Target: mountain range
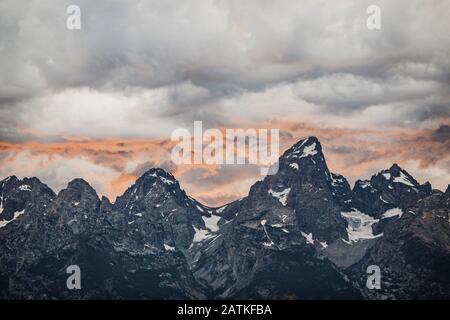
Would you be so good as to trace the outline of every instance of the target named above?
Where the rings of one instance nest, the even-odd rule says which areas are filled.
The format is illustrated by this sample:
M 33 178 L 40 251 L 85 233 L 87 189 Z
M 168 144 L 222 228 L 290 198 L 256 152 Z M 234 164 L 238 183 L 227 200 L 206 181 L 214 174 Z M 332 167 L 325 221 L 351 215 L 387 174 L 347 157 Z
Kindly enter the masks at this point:
M 450 187 L 444 192 L 432 189 L 430 183 L 420 184 L 406 171 L 396 164 L 372 176 L 370 180 L 358 180 L 352 189 L 344 176 L 329 171 L 319 140 L 314 136 L 297 142 L 279 158 L 279 171 L 254 184 L 246 197 L 217 208 L 208 207 L 187 195 L 173 175 L 159 168 L 150 169 L 112 203 L 105 197 L 99 198 L 95 190 L 83 179 L 74 179 L 57 194 L 37 178 L 8 177 L 0 182 L 0 299 L 450 299 Z M 68 265 L 79 265 L 81 272 L 81 290 L 69 290 L 66 285 Z M 374 265 L 380 268 L 380 289 L 369 289 L 367 268 Z

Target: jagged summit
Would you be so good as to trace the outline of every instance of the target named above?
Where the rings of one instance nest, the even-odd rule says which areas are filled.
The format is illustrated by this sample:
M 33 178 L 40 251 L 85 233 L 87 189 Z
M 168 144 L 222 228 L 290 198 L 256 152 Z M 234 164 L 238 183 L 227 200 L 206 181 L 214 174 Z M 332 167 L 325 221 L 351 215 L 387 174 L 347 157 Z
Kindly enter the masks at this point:
M 12 176 L 9 176 L 0 181 L 0 183 L 10 182 L 12 181 L 16 181 L 20 180 L 14 175 L 10 175 Z
M 322 151 L 322 147 L 317 137 L 312 136 L 305 139 L 300 140 L 290 148 L 282 155 L 281 159 L 290 159 L 292 160 L 315 156 L 323 156 Z
M 149 183 L 154 184 L 152 183 L 162 184 L 166 186 L 180 187 L 179 186 L 179 184 L 177 180 L 173 175 L 161 168 L 152 168 L 148 170 L 137 179 L 135 184 L 139 186 L 140 185 L 144 185 Z
M 279 177 L 285 180 L 293 180 L 310 181 L 314 180 L 315 182 L 322 181 L 322 184 L 329 184 L 332 179 L 331 174 L 327 166 L 320 142 L 317 137 L 312 136 L 308 138 L 300 140 L 290 148 L 286 150 L 279 160 L 279 168 L 278 173 L 273 176 Z M 269 176 L 267 180 L 273 180 L 275 179 Z
M 111 205 L 111 200 L 110 202 L 109 198 L 103 195 L 101 198 L 101 202 L 107 205 Z
M 266 221 L 268 225 L 280 225 L 288 232 L 294 234 L 290 227 L 300 228 L 296 232 L 300 238 L 304 238 L 303 234 L 311 235 L 312 239 L 308 238 L 309 242 L 326 244 L 342 238 L 347 239 L 346 223 L 339 213 L 347 207 L 345 202 L 350 200 L 350 189 L 348 183 L 342 175 L 332 175 L 327 166 L 320 141 L 314 136 L 301 140 L 283 154 L 279 162 L 279 171 L 273 175 L 266 176 L 264 180 L 255 184 L 251 188 L 248 196 L 243 200 L 241 214 L 237 219 L 253 221 L 257 216 L 262 221 Z
M 142 176 L 158 176 L 169 177 L 174 180 L 175 180 L 174 176 L 170 173 L 164 169 L 159 167 L 154 167 L 156 168 L 151 168 L 145 172 Z
M 94 188 L 86 181 L 80 178 L 77 178 L 70 181 L 65 189 L 61 190 L 56 197 L 54 204 L 53 210 L 57 212 L 62 212 L 61 217 L 62 221 L 70 221 L 73 215 L 82 216 L 95 216 L 100 203 L 100 200 Z
M 7 188 L 13 188 L 17 187 L 19 190 L 24 191 L 31 191 L 34 189 L 38 190 L 42 188 L 46 189 L 51 190 L 49 187 L 42 182 L 36 177 L 24 177 L 23 179 L 19 179 L 16 175 L 11 175 L 0 181 L 0 186 Z
M 389 210 L 401 210 L 405 211 L 418 200 L 431 194 L 432 188 L 429 182 L 421 185 L 405 170 L 401 168 L 398 164 L 394 163 L 390 168 L 383 170 L 372 176 L 370 180 L 357 180 L 352 191 L 353 195 L 352 204 L 359 210 L 377 218 L 381 217 Z
M 54 196 L 54 192 L 47 185 L 42 182 L 36 177 L 26 177 L 21 180 L 14 175 L 12 175 L 0 181 L 0 188 L 3 193 L 12 193 L 31 194 L 44 192 L 50 195 L 50 196 Z
M 92 186 L 85 180 L 81 178 L 75 178 L 69 182 L 66 189 L 86 190 L 94 190 Z
M 292 148 L 296 149 L 300 147 L 309 145 L 313 143 L 316 143 L 320 145 L 320 143 L 319 139 L 315 136 L 309 136 L 309 137 L 302 139 L 301 139 L 290 148 Z
M 115 204 L 119 205 L 124 202 L 129 202 L 131 198 L 140 199 L 144 199 L 148 194 L 159 195 L 170 194 L 175 196 L 185 192 L 181 190 L 178 182 L 173 175 L 161 168 L 152 168 L 148 170 L 137 179 L 134 184 L 129 187 L 121 196 L 117 197 Z
M 96 190 L 85 180 L 81 178 L 75 178 L 69 182 L 66 188 L 61 190 L 58 194 L 57 198 L 61 198 L 65 199 L 68 198 L 79 199 L 85 197 L 96 198 L 94 199 L 99 200 Z
M 45 206 L 55 197 L 55 193 L 50 188 L 35 177 L 19 179 L 15 176 L 9 176 L 0 182 L 0 225 L 2 220 L 7 221 L 11 221 L 33 208 L 42 211 Z
M 148 170 L 138 178 L 134 184 L 128 188 L 122 196 L 117 199 L 132 194 L 139 197 L 143 197 L 148 194 L 152 189 L 154 193 L 162 194 L 160 193 L 167 193 L 177 194 L 183 192 L 176 178 L 171 174 L 161 168 L 153 168 Z
M 415 186 L 419 186 L 419 183 L 405 170 L 401 168 L 398 164 L 394 163 L 389 169 L 384 170 L 377 174 L 380 175 L 381 173 L 385 179 L 395 183 L 401 183 L 411 187 Z

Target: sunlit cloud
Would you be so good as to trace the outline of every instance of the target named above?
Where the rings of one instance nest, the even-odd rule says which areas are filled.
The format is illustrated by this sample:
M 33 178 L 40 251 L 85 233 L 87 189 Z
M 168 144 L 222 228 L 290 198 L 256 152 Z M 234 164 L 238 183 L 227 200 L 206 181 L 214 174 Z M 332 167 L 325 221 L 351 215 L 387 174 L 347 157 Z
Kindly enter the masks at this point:
M 132 140 L 106 140 L 84 141 L 9 143 L 0 143 L 0 153 L 2 160 L 0 175 L 4 177 L 13 174 L 20 176 L 37 176 L 57 191 L 64 187 L 71 178 L 82 177 L 95 186 L 100 195 L 106 195 L 114 201 L 115 197 L 121 194 L 143 173 L 153 167 L 161 167 L 175 175 L 180 181 L 182 187 L 191 195 L 209 205 L 220 205 L 240 198 L 246 195 L 251 185 L 262 178 L 256 165 L 176 165 L 171 161 L 170 152 L 174 142 L 166 140 Z M 284 128 L 281 134 L 281 152 L 302 138 L 313 135 L 320 138 L 329 169 L 347 177 L 351 183 L 360 178 L 366 178 L 396 162 L 422 182 L 429 181 L 437 188 L 445 189 L 450 177 L 450 137 L 448 133 L 448 125 L 442 124 L 435 129 L 421 129 L 399 128 L 389 130 L 373 128 L 359 129 L 351 129 L 327 127 L 316 127 L 315 123 L 298 122 L 285 120 L 270 123 Z

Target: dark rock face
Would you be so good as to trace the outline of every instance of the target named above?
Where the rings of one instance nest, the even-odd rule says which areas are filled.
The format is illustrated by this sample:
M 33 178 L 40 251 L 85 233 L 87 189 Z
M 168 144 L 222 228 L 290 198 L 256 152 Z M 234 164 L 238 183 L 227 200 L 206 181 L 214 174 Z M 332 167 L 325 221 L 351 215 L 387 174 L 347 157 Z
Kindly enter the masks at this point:
M 0 221 L 4 221 L 4 222 L 12 220 L 16 216 L 22 214 L 26 210 L 32 210 L 43 211 L 48 204 L 56 196 L 50 188 L 43 184 L 36 178 L 26 178 L 21 181 L 14 176 L 11 176 L 0 182 Z
M 186 201 L 192 202 L 187 208 L 176 206 L 180 195 L 168 191 L 176 191 L 182 193 L 176 182 L 165 180 L 169 174 L 159 175 L 162 171 L 150 170 L 118 200 L 117 205 L 112 205 L 106 197 L 99 199 L 94 189 L 81 179 L 72 180 L 54 199 L 54 193 L 49 192 L 36 199 L 36 204 L 25 206 L 25 213 L 0 229 L 1 252 L 0 259 L 0 281 L 1 285 L 0 298 L 107 298 L 200 298 L 204 297 L 194 279 L 183 254 L 179 251 L 184 249 L 186 240 L 193 237 L 195 223 L 190 222 L 183 228 L 176 229 L 183 224 L 183 219 L 192 219 L 200 213 L 191 211 L 194 202 L 186 197 Z M 83 283 L 83 290 L 71 291 L 66 288 L 66 267 L 72 264 L 79 265 L 82 271 Z M 156 193 L 145 193 L 150 179 Z M 44 185 L 35 184 L 36 190 L 50 190 Z M 174 243 L 181 239 L 180 249 L 175 249 Z M 150 197 L 157 197 L 161 205 L 151 201 Z M 5 189 L 6 204 L 10 201 L 9 194 Z M 15 185 L 23 184 L 29 180 L 15 181 Z M 202 218 L 197 218 L 197 223 L 203 223 Z M 152 206 L 144 207 L 149 200 Z M 171 212 L 173 217 L 167 218 Z M 131 204 L 131 198 L 136 200 Z
M 405 214 L 388 222 L 384 229 L 384 235 L 357 264 L 348 269 L 346 273 L 358 283 L 365 297 L 378 299 L 394 298 L 409 299 L 450 299 L 450 275 L 448 271 L 450 264 L 450 203 L 441 192 L 420 200 Z M 376 265 L 380 267 L 383 279 L 380 290 L 368 290 L 365 285 L 366 279 L 361 276 L 368 265 Z
M 350 201 L 350 187 L 344 177 L 331 173 L 327 167 L 320 143 L 314 136 L 299 142 L 290 149 L 286 151 L 279 161 L 279 170 L 277 174 L 266 177 L 263 181 L 254 185 L 251 189 L 245 203 L 249 204 L 258 211 L 258 207 L 269 209 L 273 213 L 268 216 L 276 223 L 282 223 L 283 215 L 279 216 L 278 211 L 283 209 L 291 211 L 287 215 L 291 222 L 295 220 L 294 224 L 307 233 L 313 233 L 316 238 L 321 241 L 332 241 L 342 238 L 347 239 L 345 220 L 341 217 L 340 212 L 347 207 L 346 201 Z M 249 212 L 251 208 L 245 208 L 244 212 Z
M 321 251 L 327 244 L 342 238 L 347 239 L 346 222 L 339 212 L 345 207 L 336 199 L 348 196 L 350 188 L 344 179 L 338 181 L 328 170 L 319 141 L 315 138 L 308 138 L 297 143 L 280 158 L 278 172 L 253 185 L 248 196 L 232 206 L 226 208 L 223 213 L 229 217 L 236 216 L 218 234 L 214 240 L 205 242 L 198 248 L 199 256 L 193 266 L 196 277 L 209 286 L 213 297 L 228 297 L 277 298 L 283 297 L 302 298 L 318 298 L 322 289 L 328 293 L 322 297 L 342 298 L 347 297 L 358 297 L 358 293 L 342 277 L 329 261 L 324 261 Z M 293 275 L 302 273 L 306 276 L 293 281 Z M 330 288 L 325 288 L 323 283 L 325 274 Z M 304 287 L 315 287 L 315 290 L 309 290 Z M 322 270 L 314 274 L 313 270 Z
M 389 168 L 373 176 L 370 181 L 364 181 L 358 180 L 355 185 L 353 192 L 354 197 L 353 202 L 354 207 L 374 217 L 379 218 L 386 210 L 398 207 L 404 210 L 413 205 L 420 199 L 430 195 L 431 193 L 431 185 L 428 183 L 421 185 L 408 173 L 395 164 Z
M 272 299 L 449 298 L 450 283 L 447 270 L 450 266 L 450 192 L 433 191 L 429 183 L 421 185 L 397 164 L 373 176 L 370 181 L 357 181 L 352 191 L 345 177 L 329 171 L 319 141 L 314 136 L 300 141 L 279 158 L 279 171 L 254 184 L 247 197 L 218 208 L 208 208 L 185 194 L 175 177 L 161 169 L 151 169 L 144 174 L 112 204 L 106 197 L 99 198 L 93 188 L 83 179 L 75 179 L 56 195 L 52 190 L 35 178 L 20 180 L 13 176 L 0 182 L 0 298 L 11 299 L 194 299 L 215 298 Z M 366 288 L 367 266 L 377 264 L 383 273 L 381 290 L 370 290 Z M 66 267 L 75 264 L 81 268 L 82 290 L 68 290 Z

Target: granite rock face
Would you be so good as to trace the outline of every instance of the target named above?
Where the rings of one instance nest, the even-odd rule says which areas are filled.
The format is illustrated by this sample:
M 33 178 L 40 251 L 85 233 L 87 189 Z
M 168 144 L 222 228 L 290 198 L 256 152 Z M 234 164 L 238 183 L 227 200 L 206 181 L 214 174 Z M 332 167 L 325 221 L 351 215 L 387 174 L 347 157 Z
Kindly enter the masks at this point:
M 400 168 L 396 163 L 389 168 L 375 175 L 369 180 L 358 180 L 355 184 L 353 191 L 353 199 L 352 203 L 354 207 L 378 219 L 385 212 L 390 209 L 399 208 L 406 210 L 411 206 L 415 204 L 418 200 L 428 196 L 432 193 L 430 182 L 421 185 L 406 171 Z
M 390 219 L 383 229 L 383 236 L 379 240 L 358 263 L 346 270 L 347 274 L 358 283 L 365 297 L 375 299 L 450 299 L 450 273 L 448 272 L 450 264 L 450 203 L 448 194 L 436 193 L 430 196 L 420 200 L 405 214 Z M 382 284 L 380 290 L 367 290 L 365 285 L 366 279 L 360 274 L 369 265 L 378 265 L 382 271 Z
M 279 158 L 279 171 L 254 184 L 246 197 L 218 208 L 207 207 L 187 195 L 172 175 L 159 168 L 148 170 L 112 204 L 106 197 L 99 198 L 94 189 L 83 179 L 75 179 L 57 194 L 36 178 L 18 179 L 12 176 L 0 182 L 0 299 L 197 299 L 214 298 L 269 299 L 359 299 L 450 298 L 450 283 L 448 272 L 450 265 L 450 187 L 445 192 L 433 191 L 429 183 L 421 185 L 409 174 L 396 164 L 365 181 L 358 180 L 352 190 L 345 177 L 329 171 L 318 138 L 310 137 L 295 144 Z M 68 265 L 80 266 L 82 289 L 70 291 L 66 285 Z M 381 271 L 381 289 L 370 290 L 366 287 L 367 269 L 371 265 L 378 265 Z

